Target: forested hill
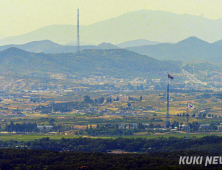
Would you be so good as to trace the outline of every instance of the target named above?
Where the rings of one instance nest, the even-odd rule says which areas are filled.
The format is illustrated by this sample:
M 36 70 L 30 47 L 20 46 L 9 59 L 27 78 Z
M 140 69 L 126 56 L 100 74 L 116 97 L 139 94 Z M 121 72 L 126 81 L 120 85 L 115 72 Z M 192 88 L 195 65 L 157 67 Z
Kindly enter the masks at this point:
M 157 74 L 166 74 L 166 72 L 180 72 L 180 68 L 174 62 L 166 61 L 159 61 L 150 57 L 132 52 L 123 49 L 103 50 L 84 50 L 79 53 L 81 54 L 67 53 L 56 54 L 34 53 L 29 52 L 16 48 L 10 48 L 1 52 L 0 53 L 0 71 L 15 73 L 24 73 L 28 74 L 32 72 L 40 72 L 44 73 L 48 72 L 52 73 L 54 72 L 58 72 L 66 74 L 73 74 L 78 76 L 95 75 L 99 75 L 103 76 L 106 75 L 116 77 L 131 77 L 143 76 L 145 77 L 151 75 L 155 76 Z

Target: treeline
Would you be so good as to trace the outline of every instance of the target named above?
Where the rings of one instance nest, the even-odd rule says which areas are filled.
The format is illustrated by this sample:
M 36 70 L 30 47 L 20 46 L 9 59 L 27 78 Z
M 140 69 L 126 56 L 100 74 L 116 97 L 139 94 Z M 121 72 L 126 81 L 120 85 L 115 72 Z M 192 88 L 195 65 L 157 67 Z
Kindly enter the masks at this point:
M 132 97 L 129 96 L 128 99 L 130 101 L 142 101 L 142 94 L 139 98 L 139 99 Z
M 42 128 L 44 129 L 39 129 L 37 128 L 37 124 L 35 123 L 28 123 L 30 122 L 22 123 L 16 123 L 10 122 L 10 124 L 6 124 L 5 128 L 4 130 L 8 132 L 41 132 L 39 131 L 46 132 L 55 131 L 64 132 L 65 130 L 69 130 L 72 128 L 60 125 L 54 125 L 54 119 L 49 119 L 49 122 L 51 126 L 52 124 L 52 128 L 50 129 Z
M 222 150 L 220 149 L 222 144 L 222 137 L 214 136 L 208 136 L 201 138 L 194 138 L 188 140 L 184 138 L 176 138 L 170 137 L 169 139 L 163 138 L 153 139 L 139 138 L 133 139 L 135 138 L 126 138 L 106 139 L 80 138 L 67 139 L 63 138 L 60 140 L 52 140 L 48 138 L 43 138 L 39 140 L 24 142 L 23 140 L 22 142 L 10 140 L 10 142 L 6 141 L 0 141 L 0 147 L 8 147 L 15 148 L 13 147 L 20 148 L 18 147 L 33 149 L 38 149 L 60 151 L 67 151 L 65 150 L 73 151 L 96 152 L 109 152 L 112 150 L 123 150 L 127 152 L 153 153 L 160 152 L 174 152 L 183 150 L 184 151 L 192 150 L 197 151 L 201 151 L 213 153 L 217 153 L 222 154 Z
M 96 128 L 92 128 L 92 125 L 87 125 L 87 126 L 85 130 L 82 129 L 75 133 L 75 135 L 81 135 L 98 136 L 126 136 L 133 135 L 133 133 L 140 132 L 153 132 L 153 130 L 146 128 L 161 128 L 161 126 L 160 124 L 154 125 L 152 123 L 148 125 L 140 123 L 136 124 L 132 123 L 124 124 L 126 123 L 118 124 L 112 124 L 106 123 L 108 124 L 100 125 L 102 124 L 97 124 Z
M 112 97 L 111 99 L 111 96 L 106 98 L 106 99 L 103 97 L 95 98 L 94 100 L 89 97 L 91 96 L 86 95 L 85 97 L 84 95 L 83 102 L 85 103 L 98 105 L 96 104 L 103 104 L 104 102 L 108 103 L 112 103 L 114 101 L 119 101 L 119 97 L 117 95 L 117 97 L 113 99 Z
M 128 136 L 129 135 L 133 135 L 133 132 L 136 132 L 136 129 L 120 129 L 118 124 L 112 124 L 100 125 L 98 123 L 96 128 L 92 128 L 91 124 L 89 127 L 87 124 L 87 128 L 85 130 L 81 130 L 75 135 L 84 135 L 85 132 L 85 135 L 96 136 L 119 136 L 124 135 Z
M 41 111 L 39 112 L 46 114 L 54 112 L 59 112 L 57 111 L 64 112 L 68 112 L 72 110 L 72 109 L 79 110 L 85 107 L 86 105 L 83 104 L 85 103 L 73 102 L 65 102 L 63 103 L 53 103 L 49 105 L 45 106 L 41 106 L 41 105 L 35 108 L 35 112 L 37 111 Z
M 5 131 L 10 132 L 14 132 L 12 131 L 19 132 L 27 132 L 38 131 L 37 126 L 37 124 L 35 123 L 21 123 L 23 124 L 18 123 L 14 124 L 13 122 L 10 122 L 10 124 L 6 124 Z
M 84 170 L 102 170 L 100 169 L 109 170 L 138 170 L 157 169 L 155 170 L 164 169 L 210 169 L 216 169 L 220 168 L 220 165 L 210 165 L 205 168 L 204 163 L 200 165 L 179 165 L 179 157 L 182 155 L 202 156 L 207 157 L 205 156 L 213 155 L 207 152 L 196 152 L 192 151 L 182 152 L 162 153 L 144 154 L 128 154 L 130 153 L 122 154 L 117 154 L 97 153 L 91 152 L 87 153 L 79 152 L 62 152 L 39 150 L 27 150 L 5 149 L 0 149 L 0 169 L 3 170 L 67 170 L 76 170 L 80 167 L 85 167 Z
M 131 90 L 145 90 L 144 86 L 143 85 L 143 84 L 135 86 L 134 86 L 129 83 L 128 84 L 128 85 L 123 87 L 126 89 Z

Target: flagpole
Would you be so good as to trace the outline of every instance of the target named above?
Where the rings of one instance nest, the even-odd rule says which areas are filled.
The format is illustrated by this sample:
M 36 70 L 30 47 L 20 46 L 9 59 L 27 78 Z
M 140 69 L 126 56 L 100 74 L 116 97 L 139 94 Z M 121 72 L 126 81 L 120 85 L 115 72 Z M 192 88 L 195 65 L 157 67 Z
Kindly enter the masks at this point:
M 188 107 L 189 103 L 187 101 L 187 128 L 186 139 L 189 139 L 189 113 L 188 115 L 189 109 L 189 105 Z
M 166 123 L 166 128 L 170 126 L 169 115 L 169 79 L 168 77 L 168 81 L 167 92 L 167 110 Z

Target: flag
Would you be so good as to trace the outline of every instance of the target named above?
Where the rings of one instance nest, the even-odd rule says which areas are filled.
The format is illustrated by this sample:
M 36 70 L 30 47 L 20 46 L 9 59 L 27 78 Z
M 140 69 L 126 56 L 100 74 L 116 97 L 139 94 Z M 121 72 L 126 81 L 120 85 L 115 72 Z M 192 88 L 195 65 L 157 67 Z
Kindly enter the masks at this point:
M 188 108 L 193 109 L 194 109 L 194 105 L 188 103 Z
M 173 77 L 168 74 L 168 78 L 173 79 Z

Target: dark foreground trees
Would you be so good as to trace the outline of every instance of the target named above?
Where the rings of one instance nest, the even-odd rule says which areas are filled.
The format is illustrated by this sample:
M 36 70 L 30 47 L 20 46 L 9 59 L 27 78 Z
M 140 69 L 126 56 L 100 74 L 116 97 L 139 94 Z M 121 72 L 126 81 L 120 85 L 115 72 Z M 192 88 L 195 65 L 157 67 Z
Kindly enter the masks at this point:
M 75 170 L 79 167 L 86 166 L 86 170 L 135 170 L 142 169 L 140 170 L 155 169 L 207 169 L 211 168 L 212 169 L 217 168 L 221 165 L 219 165 L 204 167 L 204 164 L 200 165 L 179 165 L 179 157 L 182 155 L 200 155 L 204 156 L 209 155 L 209 153 L 203 152 L 196 152 L 192 151 L 184 152 L 160 153 L 146 154 L 116 154 L 98 153 L 88 152 L 90 153 L 82 152 L 58 152 L 54 151 L 34 150 L 27 150 L 5 149 L 0 149 L 0 166 L 1 170 L 51 170 Z
M 152 139 L 136 138 L 138 139 L 130 138 L 104 139 L 80 138 L 53 140 L 48 137 L 33 141 L 23 142 L 25 141 L 0 141 L 1 148 L 5 147 L 4 149 L 0 149 L 0 170 L 43 170 L 76 169 L 79 167 L 86 166 L 86 169 L 105 169 L 115 170 L 122 169 L 126 170 L 135 169 L 210 169 L 218 168 L 222 165 L 210 165 L 205 167 L 204 162 L 200 165 L 179 165 L 179 160 L 180 156 L 218 156 L 222 154 L 221 146 L 222 144 L 222 137 L 216 136 L 208 136 L 201 138 L 194 138 L 189 140 L 182 138 L 164 138 Z M 125 154 L 118 154 L 108 153 L 106 152 L 121 150 Z M 16 149 L 8 149 L 11 148 L 18 148 Z
M 35 149 L 49 150 L 60 151 L 65 151 L 98 152 L 109 152 L 113 150 L 122 150 L 128 152 L 148 153 L 165 152 L 188 151 L 188 150 L 201 151 L 213 153 L 217 153 L 222 154 L 222 150 L 220 149 L 222 144 L 222 137 L 216 136 L 205 136 L 207 137 L 189 139 L 189 140 L 182 138 L 159 138 L 155 139 L 137 138 L 136 139 L 132 138 L 126 138 L 106 139 L 80 138 L 67 139 L 63 138 L 59 140 L 53 140 L 48 137 L 33 141 L 23 142 L 25 141 L 16 141 L 12 140 L 8 141 L 0 141 L 0 148 L 12 148 Z

